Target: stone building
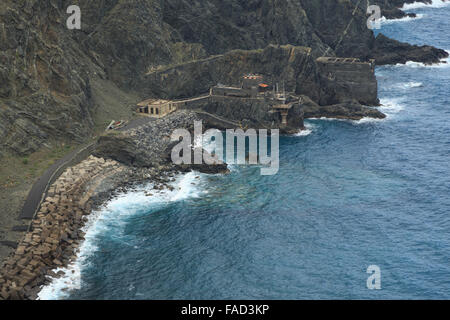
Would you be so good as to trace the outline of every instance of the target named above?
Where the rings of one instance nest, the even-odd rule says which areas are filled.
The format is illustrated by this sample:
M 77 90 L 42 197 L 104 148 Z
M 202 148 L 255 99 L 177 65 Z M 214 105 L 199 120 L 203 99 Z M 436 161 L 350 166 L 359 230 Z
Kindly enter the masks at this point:
M 163 117 L 168 114 L 176 110 L 177 106 L 175 102 L 167 100 L 157 99 L 148 99 L 137 104 L 138 108 L 138 113 L 149 116 L 157 118 Z

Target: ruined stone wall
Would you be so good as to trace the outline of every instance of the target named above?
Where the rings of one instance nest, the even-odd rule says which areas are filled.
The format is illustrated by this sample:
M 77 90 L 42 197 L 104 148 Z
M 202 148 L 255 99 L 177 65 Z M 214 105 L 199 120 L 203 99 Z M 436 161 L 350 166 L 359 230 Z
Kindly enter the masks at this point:
M 247 97 L 251 96 L 249 91 L 238 88 L 226 87 L 213 87 L 212 90 L 212 95 L 217 96 L 228 96 L 243 97 Z
M 377 97 L 378 92 L 377 82 L 372 64 L 357 62 L 353 63 L 347 62 L 321 62 L 317 62 L 319 69 L 321 87 L 327 93 L 326 96 L 322 96 L 319 102 L 322 105 L 328 105 L 340 103 L 350 100 L 355 100 L 362 104 L 369 105 L 378 105 L 379 101 Z
M 210 98 L 211 98 L 208 94 L 207 96 L 199 97 L 194 98 L 186 100 L 178 101 L 173 102 L 173 103 L 177 110 L 180 109 L 193 109 L 200 108 L 206 104 L 210 102 Z
M 230 97 L 212 96 L 210 103 L 204 106 L 202 110 L 225 118 L 231 120 L 258 123 L 258 122 L 279 123 L 278 116 L 269 112 L 271 109 L 271 105 L 264 99 L 246 98 Z

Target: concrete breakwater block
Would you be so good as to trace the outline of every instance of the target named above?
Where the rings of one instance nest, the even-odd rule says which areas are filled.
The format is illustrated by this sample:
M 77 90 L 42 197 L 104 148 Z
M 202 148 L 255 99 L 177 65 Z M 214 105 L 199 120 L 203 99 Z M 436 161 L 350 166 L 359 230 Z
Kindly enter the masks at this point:
M 44 201 L 36 217 L 32 222 L 30 231 L 26 233 L 21 242 L 2 241 L 0 244 L 10 246 L 16 250 L 6 261 L 0 272 L 0 299 L 36 299 L 42 285 L 48 283 L 54 269 L 66 266 L 76 258 L 76 251 L 80 243 L 84 238 L 84 232 L 80 230 L 84 225 L 88 215 L 91 211 L 90 199 L 95 193 L 96 187 L 108 176 L 123 169 L 116 161 L 108 161 L 98 158 L 91 157 L 87 160 L 67 170 L 51 186 L 51 193 Z

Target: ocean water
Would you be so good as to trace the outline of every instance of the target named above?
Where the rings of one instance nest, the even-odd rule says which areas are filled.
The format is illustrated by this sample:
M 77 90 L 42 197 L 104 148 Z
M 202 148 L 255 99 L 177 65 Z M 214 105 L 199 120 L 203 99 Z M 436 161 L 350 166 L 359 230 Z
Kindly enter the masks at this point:
M 450 299 L 450 65 L 424 66 L 414 62 L 406 65 L 378 67 L 379 93 L 387 119 L 354 121 L 312 120 L 307 121 L 308 131 L 294 136 L 282 137 L 280 143 L 280 172 L 274 176 L 261 176 L 258 167 L 232 166 L 231 174 L 210 176 L 194 173 L 178 177 L 174 191 L 147 197 L 144 190 L 151 190 L 151 185 L 117 197 L 91 218 L 87 227 L 87 239 L 82 246 L 78 261 L 65 270 L 67 276 L 55 280 L 41 292 L 40 299 L 420 299 Z M 382 32 L 396 39 L 417 44 L 430 44 L 450 50 L 450 6 L 415 6 L 414 11 L 421 14 L 420 18 L 382 24 Z M 366 284 L 370 264 L 381 268 L 381 290 L 368 290 Z

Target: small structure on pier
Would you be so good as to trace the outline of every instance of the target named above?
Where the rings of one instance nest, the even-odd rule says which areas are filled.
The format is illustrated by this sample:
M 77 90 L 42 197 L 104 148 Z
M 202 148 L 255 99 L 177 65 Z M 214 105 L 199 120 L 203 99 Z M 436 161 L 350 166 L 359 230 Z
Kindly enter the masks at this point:
M 293 107 L 294 103 L 290 103 L 288 104 L 280 104 L 274 105 L 272 106 L 273 112 L 279 112 L 281 116 L 282 120 L 281 122 L 283 125 L 287 125 L 287 117 L 290 109 Z

